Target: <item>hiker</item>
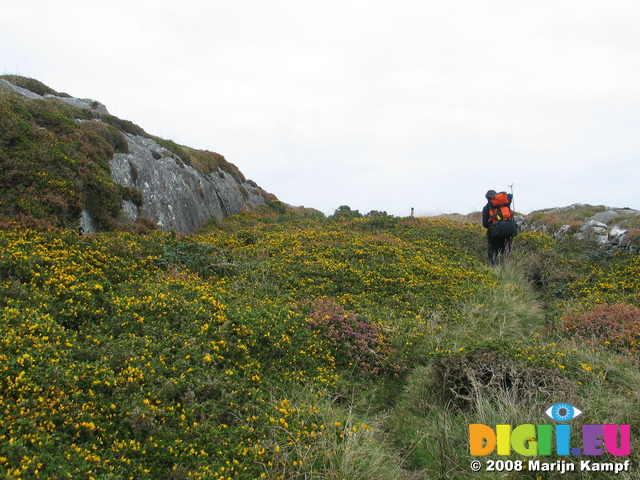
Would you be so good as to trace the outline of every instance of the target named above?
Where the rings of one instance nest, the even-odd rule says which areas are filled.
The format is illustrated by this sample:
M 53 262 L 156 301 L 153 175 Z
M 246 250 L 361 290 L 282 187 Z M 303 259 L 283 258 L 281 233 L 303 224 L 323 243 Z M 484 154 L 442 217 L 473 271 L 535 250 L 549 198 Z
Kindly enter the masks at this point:
M 510 246 L 512 239 L 517 233 L 517 228 L 512 216 L 511 209 L 512 195 L 505 192 L 497 192 L 494 190 L 489 190 L 486 194 L 487 203 L 482 211 L 482 224 L 487 230 L 488 252 L 488 260 L 490 265 L 494 266 L 508 255 Z

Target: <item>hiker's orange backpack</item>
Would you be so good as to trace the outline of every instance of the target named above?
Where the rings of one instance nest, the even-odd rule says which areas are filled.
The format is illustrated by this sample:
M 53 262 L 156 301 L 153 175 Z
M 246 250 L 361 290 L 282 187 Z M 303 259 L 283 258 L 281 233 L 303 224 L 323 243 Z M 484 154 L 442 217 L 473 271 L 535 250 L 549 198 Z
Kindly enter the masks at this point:
M 490 204 L 489 213 L 489 222 L 494 224 L 501 220 L 512 220 L 512 214 L 511 210 L 509 206 L 510 202 L 506 192 L 500 192 L 495 195 L 489 199 Z

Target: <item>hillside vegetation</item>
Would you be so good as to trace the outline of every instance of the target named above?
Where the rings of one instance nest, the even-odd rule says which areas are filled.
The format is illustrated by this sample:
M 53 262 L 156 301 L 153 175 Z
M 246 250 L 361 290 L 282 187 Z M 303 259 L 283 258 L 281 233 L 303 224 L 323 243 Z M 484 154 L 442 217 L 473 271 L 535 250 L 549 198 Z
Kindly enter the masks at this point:
M 58 92 L 34 79 L 12 75 L 0 75 L 0 79 L 46 98 L 28 98 L 0 84 L 0 171 L 4 180 L 0 183 L 0 229 L 18 226 L 30 228 L 76 228 L 82 211 L 86 209 L 100 231 L 119 230 L 145 231 L 155 227 L 150 219 L 144 218 L 134 226 L 119 219 L 124 199 L 141 206 L 144 200 L 140 191 L 135 188 L 114 184 L 109 163 L 115 153 L 129 153 L 129 146 L 125 133 L 150 138 L 201 173 L 206 174 L 220 170 L 230 175 L 239 182 L 244 182 L 245 178 L 238 168 L 217 153 L 192 149 L 148 134 L 139 126 L 94 108 L 82 108 L 64 101 L 71 96 Z M 266 201 L 273 201 L 276 197 L 259 189 Z
M 157 231 L 145 235 L 117 232 L 83 236 L 62 229 L 0 231 L 0 466 L 8 478 L 181 479 L 276 478 L 394 479 L 551 478 L 538 472 L 471 473 L 467 428 L 470 423 L 498 424 L 552 423 L 543 413 L 551 404 L 568 401 L 586 413 L 574 422 L 632 425 L 632 470 L 637 468 L 640 410 L 638 358 L 640 258 L 607 252 L 585 243 L 558 242 L 540 233 L 523 233 L 516 238 L 511 261 L 493 270 L 486 267 L 484 230 L 479 226 L 440 219 L 397 218 L 386 216 L 312 218 L 267 208 L 260 214 L 246 214 L 211 223 L 198 235 L 181 237 Z M 635 473 L 603 474 L 599 478 L 634 478 Z M 592 478 L 577 472 L 566 478 Z M 606 453 L 600 460 L 617 460 Z

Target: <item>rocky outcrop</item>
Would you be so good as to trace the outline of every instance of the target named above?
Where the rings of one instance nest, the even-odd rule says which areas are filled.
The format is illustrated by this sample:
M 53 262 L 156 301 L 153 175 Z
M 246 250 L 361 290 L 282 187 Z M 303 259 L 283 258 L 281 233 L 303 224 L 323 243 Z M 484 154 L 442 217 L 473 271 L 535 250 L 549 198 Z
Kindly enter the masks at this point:
M 140 217 L 148 217 L 164 230 L 172 229 L 180 233 L 193 233 L 208 219 L 214 217 L 221 218 L 239 213 L 245 209 L 264 205 L 265 201 L 262 190 L 251 182 L 240 181 L 230 174 L 219 169 L 213 173 L 203 174 L 185 163 L 180 157 L 167 150 L 151 139 L 135 135 L 125 134 L 129 147 L 129 153 L 116 153 L 111 161 L 112 179 L 117 184 L 135 189 L 141 192 L 143 201 L 140 206 L 129 200 L 123 201 L 123 215 L 127 221 L 135 221 Z
M 636 238 L 638 231 L 626 227 L 630 219 L 640 216 L 640 211 L 628 208 L 620 208 L 604 207 L 604 211 L 588 216 L 581 221 L 570 224 L 564 224 L 551 230 L 549 226 L 543 222 L 529 221 L 525 219 L 520 226 L 520 231 L 538 231 L 551 234 L 556 240 L 571 237 L 581 240 L 593 241 L 605 248 L 623 249 L 632 253 L 639 253 L 640 249 Z M 544 213 L 552 215 L 580 209 L 586 206 L 581 204 L 575 204 L 570 206 L 544 211 Z
M 10 90 L 26 98 L 37 100 L 52 100 L 65 103 L 88 112 L 83 119 L 77 119 L 77 123 L 85 123 L 89 117 L 94 126 L 104 121 L 110 124 L 109 128 L 118 128 L 129 147 L 115 150 L 126 153 L 115 153 L 109 163 L 113 182 L 124 187 L 135 200 L 123 200 L 122 211 L 119 220 L 124 223 L 132 223 L 144 218 L 149 219 L 160 228 L 186 234 L 194 233 L 207 220 L 213 217 L 221 218 L 266 204 L 265 192 L 254 183 L 246 180 L 238 170 L 217 154 L 211 154 L 217 158 L 201 170 L 196 169 L 184 158 L 160 145 L 140 128 L 128 122 L 115 121 L 103 104 L 95 100 L 75 97 L 62 93 L 58 93 L 37 81 L 28 79 L 19 86 L 5 79 L 0 79 L 0 90 Z M 86 206 L 77 222 L 80 230 L 88 233 L 97 231 L 97 225 Z
M 602 246 L 607 247 L 613 247 L 627 249 L 637 253 L 637 248 L 631 243 L 630 232 L 617 224 L 610 226 L 603 222 L 599 221 L 595 217 L 586 221 L 579 231 L 574 236 L 579 239 L 583 240 L 592 239 Z M 640 215 L 640 212 L 634 211 L 636 215 Z

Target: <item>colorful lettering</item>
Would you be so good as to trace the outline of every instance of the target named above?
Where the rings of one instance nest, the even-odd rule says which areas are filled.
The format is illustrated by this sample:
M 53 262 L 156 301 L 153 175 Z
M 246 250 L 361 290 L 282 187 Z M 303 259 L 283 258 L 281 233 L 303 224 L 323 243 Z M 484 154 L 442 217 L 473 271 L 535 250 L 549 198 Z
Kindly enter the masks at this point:
M 609 453 L 615 456 L 626 456 L 630 455 L 630 425 L 626 425 L 619 425 L 620 435 L 620 444 L 618 445 L 617 425 L 603 425 L 604 435 L 604 442 Z
M 630 425 L 592 425 L 586 424 L 582 425 L 582 449 L 576 447 L 572 449 L 570 444 L 571 428 L 570 424 L 556 424 L 554 430 L 553 425 L 544 425 L 522 424 L 514 428 L 510 425 L 502 424 L 496 425 L 495 429 L 483 424 L 469 424 L 469 447 L 471 456 L 485 456 L 495 452 L 501 456 L 508 456 L 513 452 L 525 456 L 552 456 L 552 448 L 555 432 L 555 453 L 560 456 L 577 455 L 601 456 L 605 451 L 615 456 L 628 456 L 630 452 Z
M 469 424 L 470 454 L 474 456 L 484 456 L 493 452 L 496 445 L 496 434 L 492 428 L 483 424 Z

